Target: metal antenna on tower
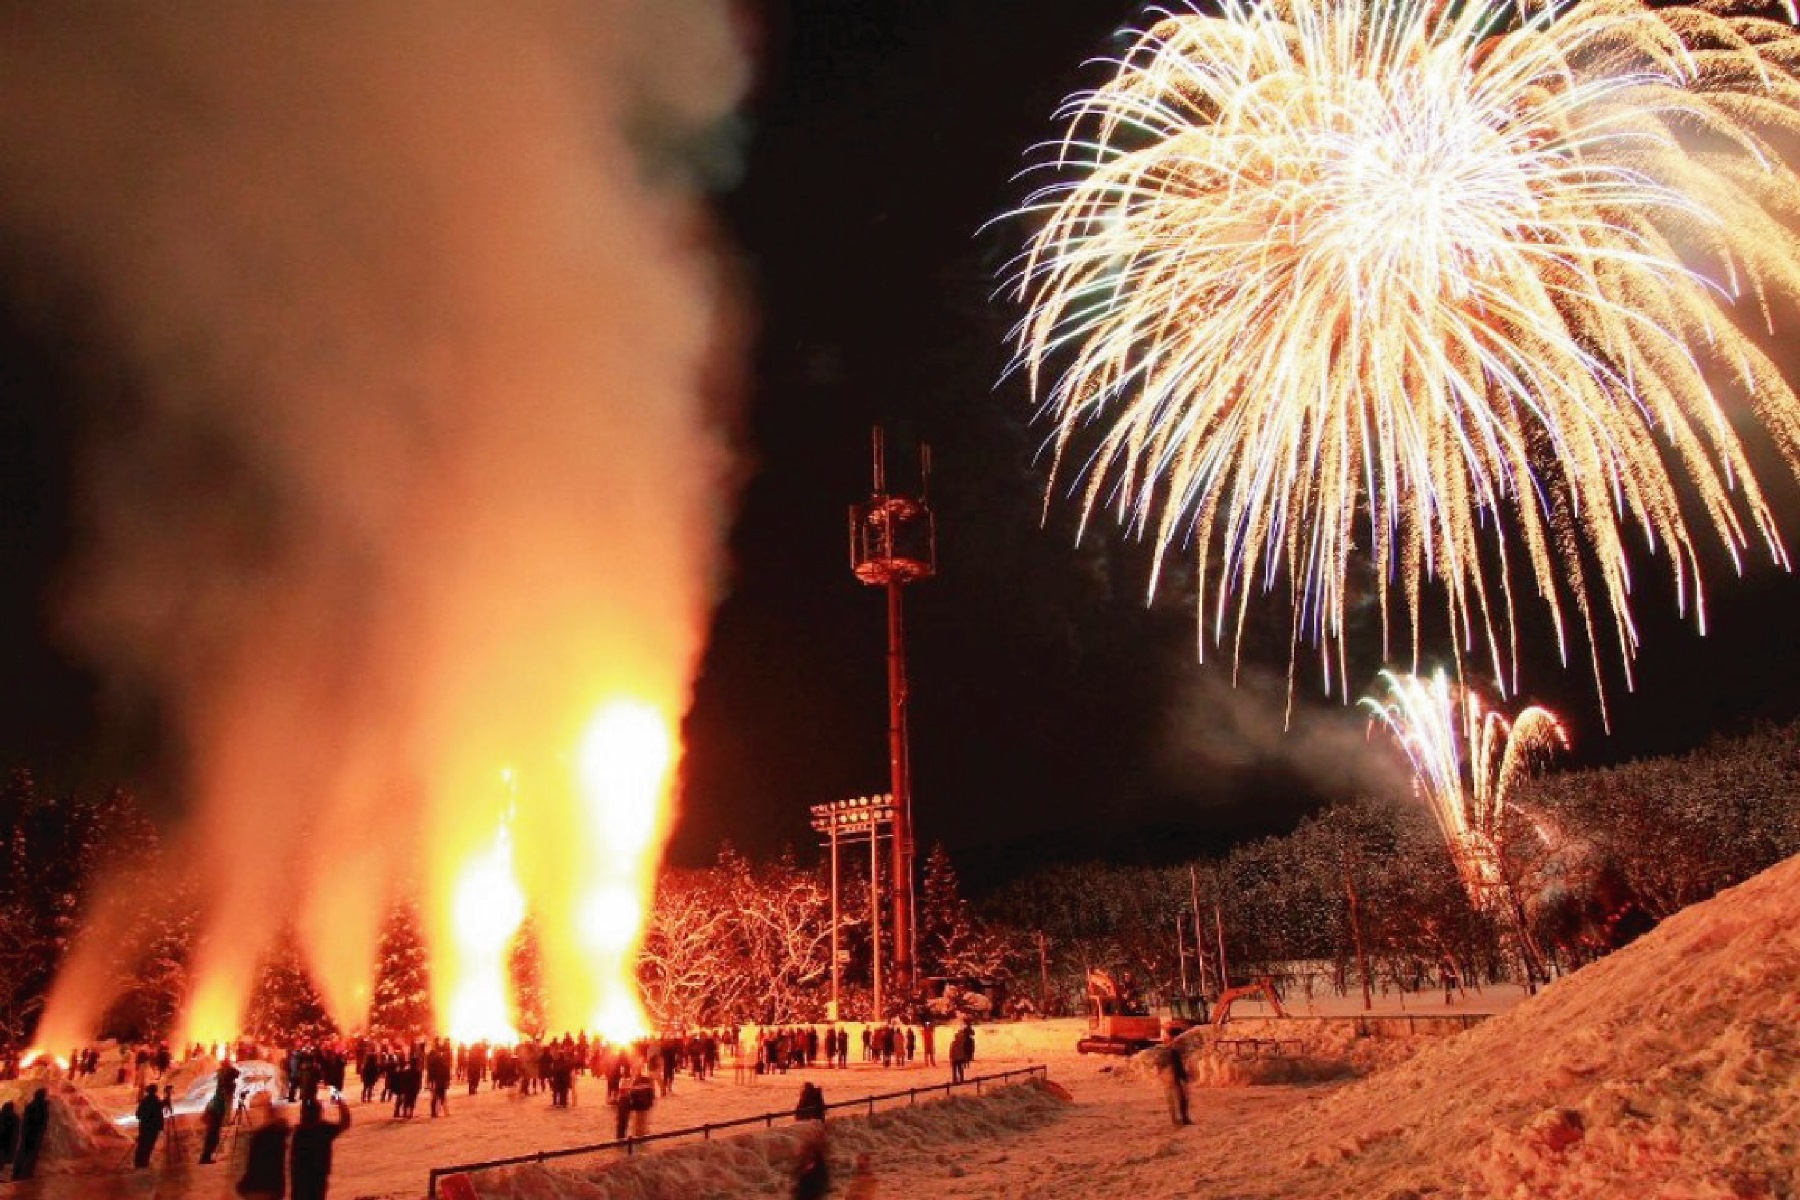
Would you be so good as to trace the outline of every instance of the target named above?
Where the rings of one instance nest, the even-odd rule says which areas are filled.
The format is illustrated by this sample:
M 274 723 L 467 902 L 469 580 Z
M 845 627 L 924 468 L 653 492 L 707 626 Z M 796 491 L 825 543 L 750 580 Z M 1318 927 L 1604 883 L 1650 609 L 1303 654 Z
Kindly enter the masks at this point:
M 887 488 L 884 433 L 878 426 L 872 434 L 874 492 L 868 501 L 850 508 L 851 563 L 853 572 L 863 583 L 886 588 L 888 607 L 889 744 L 892 803 L 892 912 L 894 993 L 906 1000 L 915 996 L 916 936 L 914 917 L 914 851 L 907 716 L 908 689 L 906 673 L 902 597 L 904 585 L 935 576 L 935 523 L 926 502 L 930 469 L 929 447 L 920 448 L 920 490 L 917 498 L 890 494 Z

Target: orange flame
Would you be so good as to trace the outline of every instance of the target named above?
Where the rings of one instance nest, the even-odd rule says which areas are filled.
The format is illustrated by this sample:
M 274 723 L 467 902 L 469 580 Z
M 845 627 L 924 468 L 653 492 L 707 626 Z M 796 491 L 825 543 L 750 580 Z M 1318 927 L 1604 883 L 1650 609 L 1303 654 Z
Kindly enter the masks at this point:
M 490 1041 L 511 1042 L 519 1039 L 510 1017 L 508 958 L 509 945 L 526 915 L 526 897 L 515 871 L 511 827 L 516 810 L 516 796 L 492 843 L 472 856 L 464 865 L 452 892 L 450 918 L 454 939 L 454 960 L 444 964 L 447 980 L 446 1033 L 458 1042 Z M 510 790 L 514 783 L 510 769 L 503 776 Z
M 60 1071 L 67 1071 L 70 1065 L 69 1059 L 39 1047 L 34 1047 L 26 1051 L 20 1062 L 21 1069 L 29 1070 L 40 1065 L 46 1061 L 50 1062 Z
M 574 929 L 589 967 L 588 1027 L 615 1041 L 633 1039 L 648 1031 L 636 977 L 636 953 L 642 939 L 648 902 L 653 890 L 662 840 L 668 825 L 668 792 L 675 759 L 675 740 L 668 717 L 651 705 L 637 700 L 616 700 L 603 707 L 589 723 L 578 755 L 581 807 L 589 843 L 585 890 L 578 902 Z
M 180 1045 L 225 1043 L 234 1040 L 242 1033 L 246 988 L 242 973 L 228 969 L 218 956 L 203 956 L 204 965 L 184 1007 Z

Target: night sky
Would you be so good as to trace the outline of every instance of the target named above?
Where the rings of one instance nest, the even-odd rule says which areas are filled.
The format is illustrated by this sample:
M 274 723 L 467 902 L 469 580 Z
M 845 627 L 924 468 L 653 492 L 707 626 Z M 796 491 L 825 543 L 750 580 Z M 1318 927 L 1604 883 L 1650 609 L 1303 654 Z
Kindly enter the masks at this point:
M 946 842 L 979 882 L 1055 857 L 1169 858 L 1284 829 L 1323 800 L 1396 783 L 1387 756 L 1364 743 L 1362 719 L 1307 680 L 1291 731 L 1284 734 L 1285 615 L 1272 607 L 1251 626 L 1236 690 L 1228 652 L 1196 662 L 1194 624 L 1180 572 L 1146 605 L 1147 549 L 1099 528 L 1075 545 L 1072 502 L 1044 504 L 1046 481 L 1023 384 L 1002 379 L 1014 307 L 995 293 L 999 273 L 1022 239 L 1018 225 L 983 226 L 1023 197 L 1015 176 L 1062 96 L 1097 77 L 1082 66 L 1135 11 L 1130 3 L 1049 5 L 1018 0 L 772 0 L 759 23 L 760 75 L 744 115 L 741 176 L 720 197 L 721 217 L 752 299 L 755 336 L 742 441 L 748 471 L 729 545 L 731 564 L 687 718 L 684 811 L 670 854 L 680 864 L 708 861 L 724 839 L 755 855 L 811 850 L 808 805 L 886 788 L 885 602 L 849 573 L 846 509 L 870 490 L 870 427 L 889 429 L 891 483 L 911 484 L 920 441 L 931 444 L 940 577 L 908 591 L 917 839 Z M 151 698 L 108 688 L 56 638 L 54 614 L 73 541 L 70 493 L 89 377 L 75 366 L 80 338 L 16 319 L 32 281 L 28 248 L 0 240 L 4 315 L 0 329 L 0 759 L 75 785 L 129 782 L 173 807 L 175 767 Z M 1687 749 L 1714 734 L 1800 713 L 1800 641 L 1789 629 L 1800 582 L 1752 558 L 1746 578 L 1711 570 L 1707 639 L 1676 614 L 1657 559 L 1641 576 L 1636 692 L 1608 667 L 1612 733 L 1602 729 L 1583 646 L 1563 670 L 1539 628 L 1527 628 L 1525 695 L 1567 714 L 1582 765 Z M 1800 523 L 1794 485 L 1775 468 L 1763 475 L 1794 538 Z M 1370 658 L 1352 665 L 1352 700 L 1381 665 Z

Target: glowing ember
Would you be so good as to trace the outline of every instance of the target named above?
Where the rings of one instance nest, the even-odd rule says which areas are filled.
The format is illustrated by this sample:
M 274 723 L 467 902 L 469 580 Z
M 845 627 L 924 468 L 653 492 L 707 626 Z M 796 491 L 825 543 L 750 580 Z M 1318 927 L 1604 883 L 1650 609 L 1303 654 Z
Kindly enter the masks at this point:
M 598 712 L 584 735 L 579 758 L 581 805 L 591 848 L 575 929 L 591 964 L 592 980 L 588 1027 L 614 1040 L 638 1037 L 647 1031 L 635 974 L 635 963 L 667 818 L 667 795 L 675 754 L 675 742 L 668 720 L 655 707 L 636 701 L 614 701 Z
M 515 809 L 511 806 L 492 844 L 474 856 L 462 869 L 453 893 L 451 918 L 455 941 L 455 962 L 446 966 L 450 974 L 445 1030 L 455 1041 L 516 1041 L 518 1036 L 509 1014 L 508 947 L 526 915 L 526 898 L 515 873 L 511 829 Z M 511 786 L 511 772 L 506 773 L 506 780 Z

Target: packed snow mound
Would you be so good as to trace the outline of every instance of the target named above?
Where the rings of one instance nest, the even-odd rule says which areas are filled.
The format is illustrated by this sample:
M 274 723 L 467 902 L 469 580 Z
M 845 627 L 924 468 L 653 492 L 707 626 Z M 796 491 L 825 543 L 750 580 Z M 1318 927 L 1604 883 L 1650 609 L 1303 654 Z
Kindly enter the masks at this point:
M 1402 1063 L 1436 1040 L 1457 1035 L 1487 1019 L 1487 1014 L 1442 1014 L 1429 1013 L 1354 1017 L 1256 1017 L 1191 1028 L 1167 1046 L 1151 1047 L 1132 1056 L 1120 1077 L 1144 1080 L 1164 1075 L 1172 1054 L 1180 1053 L 1193 1085 L 1201 1088 L 1324 1084 L 1367 1075 Z
M 808 1121 L 706 1142 L 685 1143 L 622 1161 L 613 1151 L 595 1160 L 565 1160 L 575 1165 L 528 1166 L 477 1173 L 471 1177 L 479 1200 L 721 1200 L 738 1197 L 788 1197 L 799 1152 L 816 1127 Z M 957 1096 L 879 1112 L 872 1117 L 837 1117 L 827 1123 L 830 1172 L 836 1190 L 851 1180 L 859 1156 L 866 1154 L 878 1165 L 886 1155 L 926 1150 L 952 1161 L 960 1143 L 995 1139 L 1007 1133 L 1035 1128 L 1057 1119 L 1069 1106 L 1066 1090 L 1035 1080 L 993 1090 L 979 1097 Z
M 264 1060 L 247 1059 L 236 1063 L 239 1073 L 233 1098 L 247 1104 L 255 1102 L 256 1097 L 267 1094 L 272 1100 L 285 1094 L 285 1085 L 280 1065 Z M 176 1084 L 175 1111 L 179 1114 L 202 1113 L 211 1101 L 217 1089 L 217 1061 L 207 1057 L 205 1070 L 188 1072 L 186 1084 Z
M 1636 943 L 1555 983 L 1539 996 L 1467 1033 L 1433 1046 L 1401 1065 L 1345 1089 L 1287 1121 L 1305 1194 L 1322 1197 L 1418 1196 L 1608 1198 L 1792 1197 L 1800 1193 L 1800 857 L 1671 918 Z
M 116 1166 L 133 1143 L 80 1089 L 64 1080 L 19 1079 L 0 1083 L 0 1103 L 11 1100 L 20 1114 L 38 1087 L 46 1090 L 49 1107 L 49 1120 L 38 1165 L 39 1173 L 79 1171 Z

